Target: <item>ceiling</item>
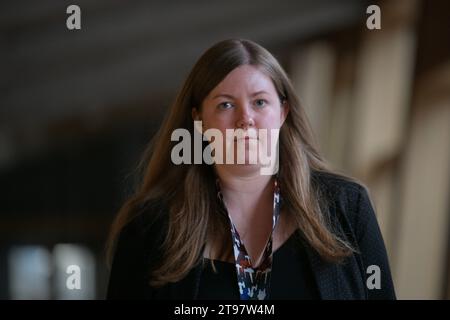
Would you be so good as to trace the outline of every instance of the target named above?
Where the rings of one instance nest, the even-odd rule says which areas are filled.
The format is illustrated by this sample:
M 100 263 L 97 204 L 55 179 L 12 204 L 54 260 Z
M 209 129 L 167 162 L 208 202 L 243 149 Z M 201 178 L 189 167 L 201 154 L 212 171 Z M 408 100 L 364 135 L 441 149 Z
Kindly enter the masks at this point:
M 94 113 L 106 113 L 113 108 L 126 108 L 127 104 L 139 100 L 148 100 L 165 92 L 176 90 L 198 56 L 207 48 L 219 40 L 232 37 L 249 38 L 270 48 L 288 46 L 293 43 L 351 25 L 365 15 L 364 2 L 359 0 L 276 1 L 272 0 L 248 1 L 185 1 L 171 2 L 100 0 L 66 1 L 42 0 L 38 1 L 13 1 L 0 3 L 0 66 L 2 75 L 0 82 L 0 166 L 14 159 L 27 145 L 31 146 L 40 132 L 50 124 L 75 116 L 88 118 Z M 71 4 L 77 4 L 81 9 L 81 30 L 67 30 L 66 25 L 66 7 Z

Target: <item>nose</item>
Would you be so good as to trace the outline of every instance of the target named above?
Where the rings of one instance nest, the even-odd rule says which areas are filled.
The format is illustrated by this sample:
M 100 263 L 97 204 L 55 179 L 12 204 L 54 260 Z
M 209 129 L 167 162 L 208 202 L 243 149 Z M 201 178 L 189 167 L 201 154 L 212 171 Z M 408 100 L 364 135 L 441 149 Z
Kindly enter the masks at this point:
M 236 126 L 237 128 L 241 128 L 245 130 L 249 128 L 249 127 L 253 127 L 255 124 L 252 114 L 251 115 L 249 108 L 246 106 L 244 106 L 238 109 L 240 109 L 240 112 L 236 122 Z

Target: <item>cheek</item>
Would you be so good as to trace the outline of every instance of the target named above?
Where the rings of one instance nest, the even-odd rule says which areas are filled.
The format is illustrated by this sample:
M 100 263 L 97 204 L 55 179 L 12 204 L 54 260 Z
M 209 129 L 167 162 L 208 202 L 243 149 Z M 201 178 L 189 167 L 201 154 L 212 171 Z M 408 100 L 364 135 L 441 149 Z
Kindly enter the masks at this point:
M 221 131 L 225 132 L 225 129 L 235 128 L 234 127 L 233 119 L 228 115 L 224 114 L 219 114 L 211 112 L 209 113 L 204 113 L 202 118 L 205 128 L 211 128 L 218 129 Z
M 261 119 L 260 126 L 262 128 L 280 128 L 281 126 L 281 117 L 282 115 L 278 110 L 276 111 L 271 112 Z
M 220 119 L 212 117 L 208 117 L 210 118 L 204 118 L 203 120 L 203 124 L 206 129 L 218 129 L 222 131 L 223 130 L 227 128 L 226 122 L 225 121 L 221 121 Z
M 209 109 L 207 110 L 203 109 L 201 115 L 201 120 L 204 128 L 207 129 L 212 127 L 215 121 L 213 116 Z

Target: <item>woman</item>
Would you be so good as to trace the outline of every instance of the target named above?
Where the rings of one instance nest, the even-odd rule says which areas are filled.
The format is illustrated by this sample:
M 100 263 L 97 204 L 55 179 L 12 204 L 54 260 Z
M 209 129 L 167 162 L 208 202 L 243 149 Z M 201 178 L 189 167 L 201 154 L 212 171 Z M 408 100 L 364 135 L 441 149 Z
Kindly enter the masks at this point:
M 205 299 L 395 299 L 385 246 L 366 189 L 351 179 L 331 172 L 314 144 L 309 125 L 286 73 L 270 53 L 256 43 L 246 40 L 231 39 L 219 42 L 204 53 L 191 71 L 143 161 L 145 171 L 139 189 L 122 207 L 113 225 L 110 237 L 110 248 L 115 245 L 107 298 Z M 178 128 L 194 136 L 198 131 L 206 137 L 200 154 L 217 141 L 206 134 L 210 130 L 217 130 L 224 138 L 228 129 L 244 132 L 220 143 L 211 153 L 214 162 L 174 162 L 176 144 L 172 135 Z M 264 145 L 269 145 L 271 159 L 275 152 L 278 160 L 271 174 L 263 174 L 261 156 L 253 163 L 249 155 Z M 181 152 L 184 160 L 200 150 L 193 146 Z M 217 161 L 219 155 L 230 156 L 231 161 Z M 236 162 L 236 157 L 245 152 L 244 162 Z M 274 141 L 268 138 L 273 132 L 279 132 Z

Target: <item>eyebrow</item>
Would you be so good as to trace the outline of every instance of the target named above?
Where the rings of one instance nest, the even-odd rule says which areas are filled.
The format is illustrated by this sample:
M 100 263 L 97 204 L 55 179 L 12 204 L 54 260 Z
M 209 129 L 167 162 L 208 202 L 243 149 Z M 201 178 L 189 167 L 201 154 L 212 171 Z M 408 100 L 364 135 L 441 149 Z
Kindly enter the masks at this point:
M 214 96 L 213 95 L 212 99 L 217 99 L 215 98 L 223 97 L 232 99 L 236 98 L 233 95 L 229 94 L 218 94 Z M 263 94 L 267 94 L 269 93 L 263 90 L 255 92 L 251 95 L 252 97 L 265 93 Z

